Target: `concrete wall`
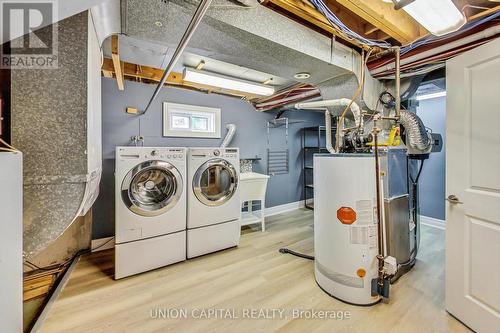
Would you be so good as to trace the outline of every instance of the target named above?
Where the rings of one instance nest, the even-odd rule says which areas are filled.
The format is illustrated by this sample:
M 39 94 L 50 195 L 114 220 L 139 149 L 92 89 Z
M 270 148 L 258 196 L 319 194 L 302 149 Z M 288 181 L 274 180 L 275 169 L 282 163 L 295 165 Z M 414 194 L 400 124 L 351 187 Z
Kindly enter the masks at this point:
M 443 150 L 439 153 L 432 153 L 429 159 L 425 161 L 419 184 L 421 215 L 443 220 L 445 219 L 445 144 L 443 144 Z M 432 128 L 433 132 L 440 133 L 445 141 L 446 119 L 446 97 L 440 97 L 431 99 L 419 101 L 419 105 L 417 108 L 417 114 L 422 120 L 426 127 Z
M 237 124 L 237 132 L 230 146 L 239 147 L 241 158 L 248 158 L 257 155 L 263 159 L 254 164 L 254 171 L 266 174 L 267 164 L 267 135 L 266 122 L 274 118 L 274 114 L 256 112 L 249 103 L 238 99 L 214 94 L 209 94 L 173 88 L 164 88 L 146 115 L 139 117 L 126 114 L 125 110 L 127 106 L 144 108 L 156 86 L 126 81 L 124 91 L 118 91 L 115 79 L 102 79 L 103 144 L 103 174 L 99 197 L 94 207 L 93 239 L 114 235 L 114 188 L 115 146 L 129 145 L 131 136 L 141 133 L 145 138 L 145 146 L 176 146 L 189 147 L 202 146 L 213 147 L 219 145 L 223 139 L 162 138 L 162 102 L 167 101 L 172 102 L 222 108 L 222 136 L 226 135 L 224 125 L 231 122 Z M 266 204 L 269 207 L 297 201 L 302 198 L 302 185 L 301 174 L 302 162 L 300 129 L 305 126 L 323 124 L 323 114 L 314 112 L 289 112 L 284 114 L 292 120 L 305 120 L 303 122 L 290 125 L 288 143 L 285 142 L 285 128 L 276 128 L 271 130 L 270 145 L 272 149 L 290 148 L 290 173 L 274 176 L 269 180 Z

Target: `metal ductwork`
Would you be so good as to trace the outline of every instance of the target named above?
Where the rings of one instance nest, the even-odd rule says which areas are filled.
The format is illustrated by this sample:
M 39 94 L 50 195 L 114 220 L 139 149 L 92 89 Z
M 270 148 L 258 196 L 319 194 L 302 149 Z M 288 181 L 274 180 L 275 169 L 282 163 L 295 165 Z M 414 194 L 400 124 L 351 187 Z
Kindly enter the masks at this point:
M 361 55 L 356 51 L 263 6 L 256 0 L 245 0 L 243 6 L 237 2 L 226 0 L 214 0 L 202 22 L 186 48 L 186 52 L 200 56 L 255 70 L 296 82 L 295 74 L 306 71 L 311 77 L 300 82 L 318 86 L 330 85 L 333 95 L 337 91 L 347 91 L 337 96 L 322 93 L 323 99 L 332 99 L 352 96 L 358 85 L 361 71 Z M 122 5 L 124 28 L 123 33 L 131 38 L 152 42 L 168 48 L 164 62 L 168 60 L 189 23 L 197 2 L 181 0 L 159 1 L 123 0 Z M 378 95 L 383 89 L 382 84 L 367 75 L 363 99 L 369 108 L 375 108 Z M 127 61 L 142 64 L 143 60 L 139 57 Z M 162 27 L 158 27 L 152 23 L 161 18 Z
M 405 129 L 407 133 L 407 145 L 412 148 L 422 152 L 429 150 L 431 146 L 432 142 L 432 138 L 426 129 L 422 121 L 415 113 L 405 110 L 401 110 L 400 115 L 399 122 Z
M 88 11 L 70 17 L 59 22 L 58 47 L 59 66 L 55 69 L 46 70 L 17 69 L 12 71 L 12 143 L 24 153 L 23 171 L 24 185 L 24 233 L 23 238 L 25 258 L 32 258 L 61 236 L 78 217 L 85 215 L 97 197 L 102 169 L 101 146 L 101 101 L 100 47 L 91 16 Z M 37 34 L 50 33 L 49 29 L 41 28 Z
M 343 110 L 349 106 L 349 110 L 351 111 L 356 127 L 361 128 L 363 127 L 363 119 L 362 115 L 361 110 L 357 103 L 349 99 L 345 98 L 338 98 L 340 99 L 328 100 L 317 101 L 311 102 L 299 103 L 295 104 L 295 108 L 300 109 L 319 110 L 321 111 L 327 109 L 330 115 L 332 114 L 336 114 L 339 109 Z

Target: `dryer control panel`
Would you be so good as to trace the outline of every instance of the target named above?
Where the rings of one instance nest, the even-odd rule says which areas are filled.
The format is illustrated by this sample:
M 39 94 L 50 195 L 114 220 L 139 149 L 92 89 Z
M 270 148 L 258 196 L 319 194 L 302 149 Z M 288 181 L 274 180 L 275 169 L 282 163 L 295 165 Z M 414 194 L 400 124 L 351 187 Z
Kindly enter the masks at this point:
M 215 158 L 221 158 L 232 159 L 232 158 L 239 159 L 239 148 L 190 148 L 190 155 L 191 159 L 196 159 L 196 160 L 200 159 Z

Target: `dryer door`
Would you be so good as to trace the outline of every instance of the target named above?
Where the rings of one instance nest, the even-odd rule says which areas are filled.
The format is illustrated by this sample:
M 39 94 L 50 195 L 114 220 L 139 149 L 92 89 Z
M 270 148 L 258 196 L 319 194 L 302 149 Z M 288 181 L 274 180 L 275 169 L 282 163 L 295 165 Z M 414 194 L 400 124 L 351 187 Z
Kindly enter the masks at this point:
M 211 159 L 199 167 L 193 178 L 193 190 L 195 195 L 199 201 L 208 206 L 219 206 L 230 200 L 236 191 L 238 183 L 238 175 L 234 166 L 226 160 L 220 159 Z
M 128 172 L 122 183 L 121 190 L 122 199 L 127 207 L 133 212 L 142 216 L 156 216 L 164 213 L 173 207 L 179 200 L 181 196 L 183 188 L 183 182 L 182 177 L 178 170 L 172 164 L 162 161 L 147 161 L 138 165 Z

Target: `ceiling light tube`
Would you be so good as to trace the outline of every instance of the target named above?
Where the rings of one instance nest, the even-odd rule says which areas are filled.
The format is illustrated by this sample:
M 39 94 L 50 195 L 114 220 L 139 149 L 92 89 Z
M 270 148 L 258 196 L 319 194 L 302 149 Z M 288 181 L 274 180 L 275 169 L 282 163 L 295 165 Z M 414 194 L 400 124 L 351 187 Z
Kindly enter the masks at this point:
M 204 71 L 201 71 L 189 68 L 185 68 L 183 74 L 183 80 L 189 82 L 213 86 L 225 89 L 243 92 L 264 96 L 269 96 L 274 94 L 275 90 L 273 87 L 261 84 L 217 74 Z
M 403 6 L 405 11 L 432 34 L 438 36 L 444 35 L 448 33 L 456 31 L 462 27 L 466 23 L 466 19 L 464 16 L 455 5 L 452 0 L 415 0 Z M 396 3 L 403 2 L 403 0 L 395 0 Z
M 446 95 L 446 91 L 440 91 L 442 92 L 431 93 L 417 96 L 416 98 L 418 101 L 430 99 L 441 97 L 445 97 Z

